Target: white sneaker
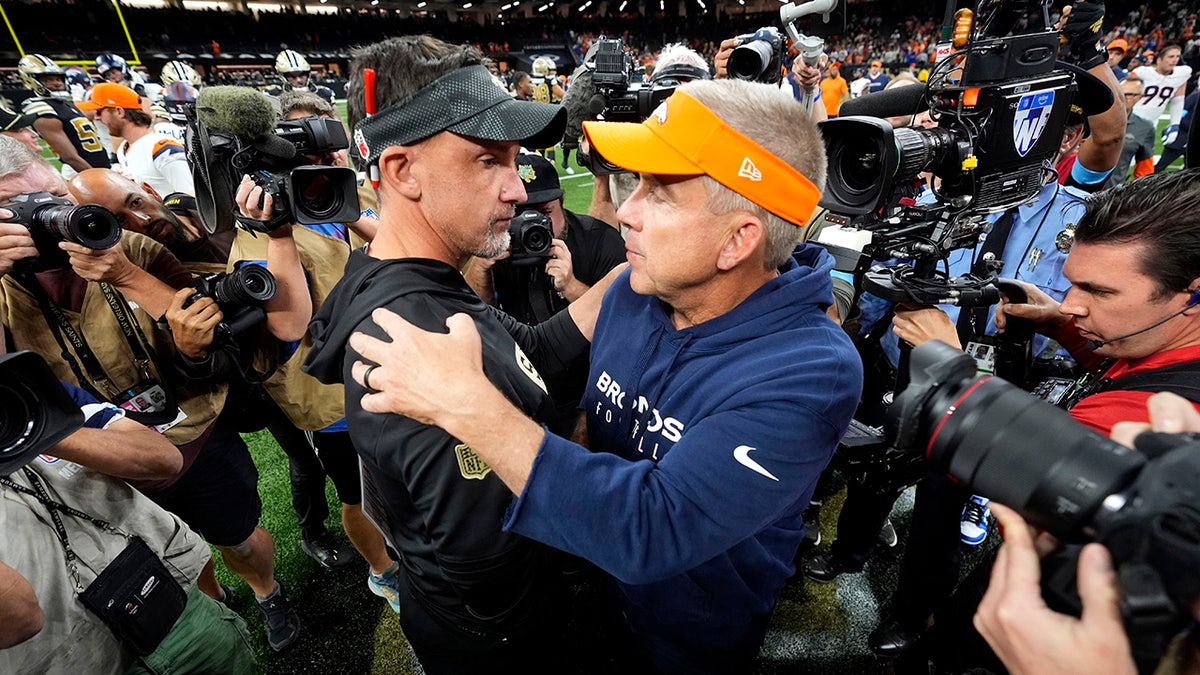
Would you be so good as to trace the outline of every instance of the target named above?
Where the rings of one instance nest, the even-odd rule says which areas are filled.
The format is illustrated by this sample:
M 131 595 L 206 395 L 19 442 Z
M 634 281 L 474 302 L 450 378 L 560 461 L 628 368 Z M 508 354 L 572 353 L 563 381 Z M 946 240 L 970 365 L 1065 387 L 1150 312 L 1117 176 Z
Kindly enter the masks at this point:
M 965 505 L 962 513 L 960 527 L 960 538 L 963 543 L 972 546 L 978 546 L 987 538 L 988 530 L 989 499 L 972 494 L 971 498 Z

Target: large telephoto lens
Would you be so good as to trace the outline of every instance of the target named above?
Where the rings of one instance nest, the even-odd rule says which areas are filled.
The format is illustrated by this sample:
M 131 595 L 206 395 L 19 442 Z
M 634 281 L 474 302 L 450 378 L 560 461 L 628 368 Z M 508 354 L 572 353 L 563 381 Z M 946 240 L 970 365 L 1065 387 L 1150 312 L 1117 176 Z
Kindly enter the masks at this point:
M 213 286 L 213 298 L 223 307 L 239 307 L 259 305 L 274 298 L 277 288 L 277 282 L 269 270 L 261 265 L 246 264 L 220 278 Z
M 24 382 L 0 382 L 0 458 L 16 452 L 35 435 L 41 423 L 39 411 L 34 394 Z
M 889 433 L 898 447 L 925 454 L 935 471 L 945 472 L 977 492 L 1028 515 L 1032 523 L 1064 539 L 1077 537 L 1106 499 L 1132 482 L 1145 462 L 1145 457 L 1076 422 L 1068 413 L 996 377 L 975 377 L 975 360 L 942 342 L 930 341 L 912 350 L 910 361 L 910 385 L 898 395 L 889 413 Z
M 120 239 L 122 231 L 114 214 L 103 207 L 93 204 L 74 205 L 64 204 L 48 204 L 35 210 L 33 216 L 34 224 L 57 240 L 75 243 L 94 250 L 102 250 L 114 246 Z

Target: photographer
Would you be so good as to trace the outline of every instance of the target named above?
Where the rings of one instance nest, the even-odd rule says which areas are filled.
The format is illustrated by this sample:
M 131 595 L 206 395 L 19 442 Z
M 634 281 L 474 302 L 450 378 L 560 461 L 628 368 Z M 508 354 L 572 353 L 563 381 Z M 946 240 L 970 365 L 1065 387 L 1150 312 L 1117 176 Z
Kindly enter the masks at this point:
M 278 370 L 260 385 L 266 401 L 254 398 L 255 419 L 266 426 L 288 456 L 293 504 L 301 530 L 301 548 L 320 565 L 327 569 L 354 561 L 353 552 L 335 540 L 323 524 L 329 515 L 325 490 L 326 475 L 333 481 L 342 509 L 342 523 L 351 543 L 372 568 L 367 583 L 373 592 L 388 600 L 393 610 L 399 611 L 395 564 L 389 556 L 378 529 L 364 517 L 358 462 L 345 422 L 343 388 L 322 384 L 299 368 L 312 346 L 312 337 L 305 331 L 299 342 L 280 351 Z M 370 241 L 379 222 L 370 208 L 363 208 L 356 223 L 295 224 L 290 226 L 307 281 L 306 292 L 317 310 L 340 279 L 352 248 L 353 233 Z M 310 118 L 337 119 L 332 106 L 313 92 L 291 90 L 279 95 L 283 120 L 302 120 Z M 263 255 L 262 239 L 242 231 L 233 246 L 237 257 L 256 259 Z M 307 164 L 325 166 L 348 166 L 345 149 L 300 158 Z M 359 187 L 360 200 L 370 192 L 371 203 L 375 203 L 373 189 Z M 261 217 L 270 212 L 269 203 L 253 215 Z
M 801 513 L 851 416 L 859 391 L 862 370 L 847 337 L 823 313 L 832 300 L 829 255 L 816 247 L 794 245 L 818 200 L 825 169 L 820 137 L 798 103 L 763 84 L 726 80 L 683 84 L 645 123 L 586 123 L 590 145 L 617 165 L 640 174 L 640 185 L 619 213 L 631 229 L 627 242 L 630 267 L 610 288 L 596 324 L 589 382 L 584 401 L 590 450 L 547 432 L 492 385 L 479 359 L 479 332 L 465 315 L 452 317 L 418 326 L 385 310 L 372 315 L 381 328 L 361 325 L 347 356 L 365 410 L 405 414 L 437 425 L 472 449 L 515 494 L 503 527 L 588 559 L 613 576 L 612 598 L 629 623 L 631 646 L 623 650 L 646 671 L 748 673 L 761 646 L 778 591 L 793 570 L 792 559 L 804 533 Z
M 518 212 L 531 211 L 543 214 L 548 220 L 553 238 L 546 252 L 532 262 L 528 260 L 514 261 L 507 255 L 492 259 L 474 257 L 465 274 L 468 283 L 485 302 L 495 305 L 511 316 L 529 325 L 536 325 L 564 310 L 613 269 L 625 261 L 625 242 L 612 225 L 564 209 L 558 176 L 552 164 L 538 155 L 522 154 L 516 159 L 517 169 L 526 189 L 527 200 L 517 205 Z M 587 375 L 587 361 L 582 359 L 568 371 L 558 376 L 546 376 L 547 385 L 556 409 L 550 428 L 559 435 L 570 436 L 577 422 L 579 405 Z
M 7 538 L 0 556 L 0 670 L 7 673 L 120 673 L 136 666 L 163 673 L 252 673 L 254 657 L 245 637 L 245 622 L 232 611 L 200 592 L 196 580 L 211 554 L 203 540 L 174 516 L 161 509 L 120 479 L 169 477 L 178 472 L 184 459 L 162 435 L 124 417 L 122 409 L 100 402 L 78 388 L 66 385 L 67 394 L 82 413 L 83 426 L 40 455 L 8 447 L 0 466 L 0 526 Z M 163 638 L 144 656 L 138 656 L 121 635 L 86 607 L 79 595 L 129 547 L 128 533 L 135 533 L 166 566 L 176 584 L 185 589 Z M 162 592 L 151 596 L 146 612 L 163 610 Z M 44 499 L 76 509 L 74 514 L 53 512 Z M 46 383 L 30 382 L 31 386 L 59 387 L 49 376 Z M 5 372 L 6 382 L 15 383 L 23 375 Z M 0 327 L 0 356 L 5 353 L 5 341 Z M 65 551 L 67 545 L 77 557 L 73 562 Z M 103 520 L 107 526 L 98 526 L 91 518 Z M 53 405 L 41 396 L 38 405 Z M 36 436 L 26 443 L 40 442 Z
M 1053 612 L 1042 598 L 1038 549 L 1027 524 L 1016 512 L 997 504 L 993 508 L 1005 538 L 991 573 L 991 581 L 975 615 L 974 625 L 1013 675 L 1053 675 L 1059 673 L 1088 673 L 1096 675 L 1123 675 L 1137 672 L 1120 612 L 1118 587 L 1110 553 L 1099 543 L 1085 545 L 1079 559 L 1078 590 L 1084 607 L 1080 618 Z M 1135 437 L 1143 431 L 1175 434 L 1200 431 L 1200 414 L 1191 402 L 1169 392 L 1153 395 L 1145 402 L 1150 422 L 1119 422 L 1112 427 L 1112 438 L 1131 448 Z M 1195 628 L 1175 640 L 1159 665 L 1159 673 L 1193 673 L 1200 669 L 1200 648 Z M 1192 618 L 1200 622 L 1200 601 L 1190 607 Z
M 133 232 L 123 232 L 119 244 L 97 251 L 69 241 L 59 244 L 70 264 L 55 259 L 55 252 L 28 246 L 30 231 L 25 224 L 7 223 L 4 228 L 13 234 L 0 240 L 4 247 L 0 267 L 0 315 L 12 331 L 15 346 L 37 352 L 48 358 L 59 377 L 152 422 L 184 455 L 184 470 L 170 479 L 137 481 L 135 486 L 190 525 L 220 550 L 228 567 L 250 584 L 267 619 L 268 641 L 278 649 L 297 638 L 298 624 L 274 576 L 273 542 L 269 533 L 256 525 L 262 508 L 257 493 L 257 471 L 240 436 L 216 419 L 224 405 L 227 386 L 211 379 L 183 381 L 173 366 L 176 340 L 156 329 L 155 319 L 179 308 L 183 294 L 175 289 L 192 287 L 192 277 L 176 257 L 154 240 Z M 0 204 L 23 194 L 42 191 L 65 196 L 68 188 L 46 162 L 13 139 L 0 138 Z M 208 566 L 198 584 L 213 598 L 228 597 Z M 33 256 L 44 270 L 13 269 L 12 261 Z

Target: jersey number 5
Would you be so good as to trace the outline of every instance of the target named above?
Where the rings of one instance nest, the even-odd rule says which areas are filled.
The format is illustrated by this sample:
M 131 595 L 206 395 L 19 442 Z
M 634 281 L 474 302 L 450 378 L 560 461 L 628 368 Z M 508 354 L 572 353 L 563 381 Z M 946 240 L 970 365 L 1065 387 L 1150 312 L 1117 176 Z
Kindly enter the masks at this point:
M 77 117 L 71 120 L 73 126 L 74 126 L 82 148 L 88 152 L 98 152 L 103 150 L 103 146 L 98 134 L 95 130 L 91 122 L 85 118 Z

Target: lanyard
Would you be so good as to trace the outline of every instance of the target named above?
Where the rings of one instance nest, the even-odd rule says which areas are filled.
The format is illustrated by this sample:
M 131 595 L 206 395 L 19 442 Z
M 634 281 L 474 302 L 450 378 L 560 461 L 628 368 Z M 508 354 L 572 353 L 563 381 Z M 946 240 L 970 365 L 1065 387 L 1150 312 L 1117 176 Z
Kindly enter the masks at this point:
M 82 335 L 74 327 L 57 304 L 53 302 L 34 276 L 27 273 L 21 275 L 20 280 L 36 299 L 60 348 L 63 359 L 68 363 L 79 382 L 99 398 L 112 401 L 120 397 L 121 392 L 108 376 Z M 101 291 L 129 346 L 143 382 L 155 381 L 150 369 L 151 358 L 144 344 L 148 344 L 139 324 L 129 313 L 127 302 L 120 292 L 105 282 L 100 282 Z M 87 372 L 86 378 L 65 344 L 68 342 Z M 103 392 L 97 391 L 91 383 L 103 389 Z
M 34 497 L 48 509 L 57 536 L 64 551 L 68 571 L 75 585 L 77 593 L 81 593 L 85 590 L 79 574 L 78 557 L 70 545 L 66 530 L 59 515 L 60 511 L 95 524 L 104 531 L 122 536 L 128 539 L 132 536 L 113 526 L 109 523 L 78 510 L 55 501 L 49 497 L 41 478 L 26 466 L 22 471 L 34 489 L 17 484 L 7 477 L 0 477 L 0 484 Z

